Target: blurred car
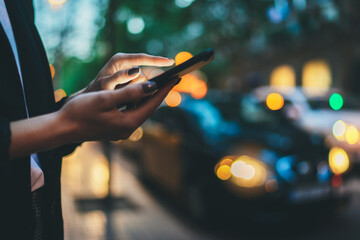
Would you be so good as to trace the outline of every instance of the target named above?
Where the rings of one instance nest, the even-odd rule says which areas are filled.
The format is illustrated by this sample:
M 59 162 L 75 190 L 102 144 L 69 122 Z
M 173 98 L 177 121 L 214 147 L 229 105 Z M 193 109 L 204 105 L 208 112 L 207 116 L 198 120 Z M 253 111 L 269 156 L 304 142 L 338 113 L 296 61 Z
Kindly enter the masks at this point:
M 261 87 L 254 90 L 253 93 L 260 101 L 265 101 L 268 95 L 274 92 L 279 93 L 282 95 L 287 106 L 286 113 L 287 117 L 300 127 L 309 132 L 316 134 L 320 134 L 326 138 L 326 141 L 329 147 L 340 147 L 346 150 L 348 154 L 352 155 L 352 159 L 356 161 L 360 160 L 358 156 L 360 152 L 360 136 L 359 132 L 360 126 L 360 103 L 359 99 L 345 93 L 339 89 L 332 88 L 320 95 L 307 95 L 302 88 L 280 89 L 269 87 Z M 329 103 L 331 98 L 335 93 L 342 97 L 339 102 L 340 109 L 336 110 L 332 109 Z
M 282 111 L 271 111 L 264 103 L 252 95 L 240 96 L 234 93 L 224 92 L 211 92 L 205 99 L 197 100 L 185 94 L 181 95 L 182 99 L 180 105 L 176 107 L 161 106 L 149 121 L 143 125 L 143 136 L 141 140 L 142 166 L 144 175 L 177 199 L 187 208 L 193 217 L 204 219 L 213 215 L 240 216 L 244 220 L 252 219 L 257 220 L 266 217 L 266 214 L 284 214 L 317 213 L 323 210 L 330 211 L 340 204 L 347 197 L 341 190 L 342 176 L 349 168 L 349 160 L 345 151 L 339 148 L 333 149 L 329 152 L 320 136 L 310 134 L 295 125 L 285 117 Z

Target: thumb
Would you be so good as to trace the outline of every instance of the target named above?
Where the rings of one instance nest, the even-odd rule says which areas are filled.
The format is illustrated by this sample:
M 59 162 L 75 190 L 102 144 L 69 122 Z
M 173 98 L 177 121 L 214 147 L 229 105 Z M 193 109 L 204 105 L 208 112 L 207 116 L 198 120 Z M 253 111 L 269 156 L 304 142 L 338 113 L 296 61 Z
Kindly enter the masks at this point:
M 134 67 L 134 68 L 122 70 L 115 73 L 109 76 L 104 77 L 101 81 L 102 81 L 101 85 L 102 85 L 103 90 L 114 90 L 117 85 L 122 84 L 128 83 L 130 81 L 137 78 L 141 73 L 141 71 L 139 67 Z
M 112 101 L 113 105 L 120 107 L 127 105 L 127 104 L 139 101 L 145 97 L 146 97 L 150 95 L 157 89 L 157 85 L 155 82 L 151 81 L 146 81 L 148 82 L 139 83 L 128 85 L 120 89 L 118 89 L 112 92 Z

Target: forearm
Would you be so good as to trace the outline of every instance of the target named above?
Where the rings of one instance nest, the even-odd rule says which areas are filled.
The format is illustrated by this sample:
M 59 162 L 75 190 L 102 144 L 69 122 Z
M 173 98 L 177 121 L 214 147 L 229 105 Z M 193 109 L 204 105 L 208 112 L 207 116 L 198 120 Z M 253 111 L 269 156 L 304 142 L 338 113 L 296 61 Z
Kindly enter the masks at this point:
M 57 112 L 52 113 L 28 119 L 16 121 L 10 123 L 11 135 L 10 155 L 10 159 L 14 159 L 22 157 L 30 154 L 47 150 L 51 149 L 69 142 L 68 136 L 70 135 L 71 130 L 68 126 L 62 125 L 57 116 Z

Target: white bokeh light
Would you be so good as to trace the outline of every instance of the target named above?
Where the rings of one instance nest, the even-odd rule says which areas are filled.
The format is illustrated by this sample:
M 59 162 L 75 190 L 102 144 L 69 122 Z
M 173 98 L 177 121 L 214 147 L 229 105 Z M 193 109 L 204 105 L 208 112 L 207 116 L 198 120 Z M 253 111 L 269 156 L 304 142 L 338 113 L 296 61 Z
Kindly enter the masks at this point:
M 191 5 L 194 1 L 195 0 L 175 0 L 176 7 L 177 6 L 181 8 L 185 8 Z
M 131 17 L 127 22 L 127 27 L 128 31 L 132 34 L 137 34 L 141 33 L 144 29 L 145 27 L 145 23 L 143 18 L 141 17 Z

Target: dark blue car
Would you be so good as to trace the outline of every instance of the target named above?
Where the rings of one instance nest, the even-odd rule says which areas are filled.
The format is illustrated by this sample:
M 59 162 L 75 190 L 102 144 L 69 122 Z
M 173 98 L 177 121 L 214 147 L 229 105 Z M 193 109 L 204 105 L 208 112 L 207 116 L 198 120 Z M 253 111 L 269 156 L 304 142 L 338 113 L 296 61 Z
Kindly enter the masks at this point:
M 140 149 L 142 158 L 141 165 L 145 176 L 150 179 L 171 195 L 189 210 L 192 216 L 203 219 L 213 215 L 235 216 L 239 214 L 257 220 L 273 214 L 296 215 L 307 212 L 316 213 L 322 211 L 329 212 L 334 210 L 346 197 L 342 190 L 343 176 L 335 175 L 329 166 L 329 157 L 334 158 L 336 163 L 343 164 L 349 161 L 345 151 L 338 150 L 331 152 L 324 144 L 324 140 L 321 136 L 303 131 L 291 122 L 284 113 L 286 107 L 276 111 L 268 109 L 265 103 L 258 100 L 252 95 L 241 95 L 234 92 L 209 92 L 206 98 L 199 100 L 183 94 L 180 105 L 176 107 L 161 106 L 149 121 L 143 127 L 144 132 Z

